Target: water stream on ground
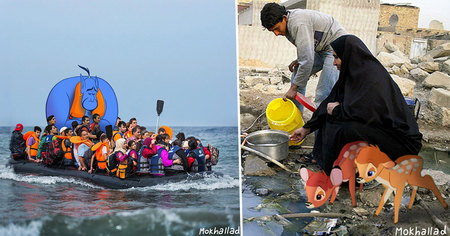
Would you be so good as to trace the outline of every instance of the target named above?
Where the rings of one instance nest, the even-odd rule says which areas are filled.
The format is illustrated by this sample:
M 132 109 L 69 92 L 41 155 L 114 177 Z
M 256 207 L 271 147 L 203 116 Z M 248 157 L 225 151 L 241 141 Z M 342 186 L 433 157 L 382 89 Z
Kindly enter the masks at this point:
M 254 220 L 248 221 L 250 217 L 258 217 L 277 214 L 294 213 L 304 213 L 312 211 L 304 206 L 307 200 L 303 185 L 299 176 L 291 176 L 285 172 L 279 169 L 279 171 L 275 176 L 265 177 L 243 176 L 242 203 L 242 212 L 244 220 L 243 231 L 247 236 L 260 235 L 281 235 L 285 236 L 292 235 L 303 235 L 303 228 L 314 219 L 313 218 L 291 219 L 287 219 L 294 224 L 287 226 L 275 221 Z M 447 180 L 442 180 L 435 178 L 436 183 L 440 182 L 445 183 L 450 180 L 450 156 L 448 151 L 439 151 L 435 149 L 428 148 L 422 150 L 419 154 L 424 160 L 423 171 L 432 171 L 440 176 L 445 176 Z M 258 189 L 268 189 L 270 193 L 266 196 L 258 196 L 254 191 Z M 317 209 L 313 209 L 321 211 L 325 205 Z M 446 175 L 440 175 L 443 171 Z

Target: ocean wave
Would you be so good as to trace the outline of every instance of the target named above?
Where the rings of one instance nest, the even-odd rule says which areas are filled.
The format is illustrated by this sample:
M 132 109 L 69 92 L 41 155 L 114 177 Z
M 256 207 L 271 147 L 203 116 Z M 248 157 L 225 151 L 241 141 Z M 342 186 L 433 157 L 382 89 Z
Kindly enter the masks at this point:
M 30 236 L 39 235 L 43 225 L 43 221 L 31 221 L 30 223 L 26 224 L 11 223 L 7 225 L 4 226 L 0 225 L 0 235 L 7 236 Z
M 203 174 L 208 176 L 199 177 L 195 178 L 195 176 L 192 178 L 174 183 L 162 184 L 147 187 L 137 188 L 132 188 L 121 191 L 146 191 L 150 190 L 169 191 L 177 191 L 200 190 L 208 190 L 225 189 L 239 187 L 239 179 L 237 179 L 227 175 L 219 176 L 212 174 Z
M 192 226 L 198 226 L 200 221 L 205 225 L 227 225 L 233 227 L 237 226 L 239 224 L 237 219 L 239 218 L 239 211 L 234 212 L 227 208 L 223 211 L 218 212 L 208 208 L 183 208 L 178 209 L 148 208 L 137 210 L 122 212 L 115 214 L 119 217 L 132 218 L 134 219 L 143 217 L 147 218 L 146 222 L 152 222 L 155 224 L 162 224 L 168 226 L 167 230 L 169 233 L 170 226 L 177 226 L 183 228 L 192 228 Z
M 28 175 L 16 174 L 11 168 L 3 167 L 1 168 L 0 169 L 0 179 L 4 179 L 30 183 L 47 184 L 47 185 L 61 183 L 71 183 L 80 185 L 92 188 L 101 188 L 83 181 L 74 179 L 75 178 L 70 178 L 51 176 Z

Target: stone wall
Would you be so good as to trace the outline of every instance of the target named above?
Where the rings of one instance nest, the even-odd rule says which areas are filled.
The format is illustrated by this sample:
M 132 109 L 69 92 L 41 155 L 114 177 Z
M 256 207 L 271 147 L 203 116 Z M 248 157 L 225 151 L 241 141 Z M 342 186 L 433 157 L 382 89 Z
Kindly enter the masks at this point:
M 418 7 L 401 5 L 397 6 L 388 4 L 381 4 L 380 8 L 379 21 L 379 27 L 387 27 L 391 26 L 390 21 L 390 17 L 395 14 L 398 16 L 398 22 L 396 26 L 402 28 L 417 28 L 418 26 L 419 13 L 420 9 Z
M 282 65 L 286 67 L 292 60 L 296 59 L 296 47 L 288 41 L 285 37 L 277 37 L 271 32 L 267 30 L 263 30 L 262 26 L 258 27 L 243 25 L 238 25 L 238 32 L 239 57 L 245 59 L 256 59 L 272 66 Z
M 380 1 L 378 0 L 371 1 L 363 0 L 342 0 L 338 1 L 334 0 L 307 0 L 307 9 L 316 10 L 331 15 L 351 34 L 358 36 L 366 45 L 372 53 L 376 53 L 376 40 L 378 24 Z
M 260 17 L 260 12 L 263 7 L 268 1 L 252 1 L 252 6 L 243 11 L 238 17 L 238 21 L 246 24 L 238 26 L 239 57 L 246 60 L 251 59 L 256 59 L 275 67 L 280 65 L 287 66 L 292 60 L 296 59 L 296 51 L 294 46 L 284 37 L 277 37 L 272 33 L 266 30 L 261 26 Z M 379 6 L 379 0 L 370 1 L 364 0 L 341 1 L 331 0 L 307 0 L 307 8 L 319 11 L 331 15 L 337 19 L 349 33 L 354 34 L 361 38 L 372 52 L 376 53 L 376 40 Z M 252 23 L 248 22 L 250 11 L 252 15 Z

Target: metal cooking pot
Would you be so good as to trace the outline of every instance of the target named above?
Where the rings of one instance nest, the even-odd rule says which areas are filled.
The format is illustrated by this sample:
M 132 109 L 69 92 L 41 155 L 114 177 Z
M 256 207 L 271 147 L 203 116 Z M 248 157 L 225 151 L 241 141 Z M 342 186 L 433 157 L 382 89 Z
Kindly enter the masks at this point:
M 275 160 L 279 161 L 287 158 L 289 149 L 289 144 L 288 146 L 289 138 L 289 133 L 279 130 L 263 130 L 257 131 L 252 133 L 247 136 L 247 145 L 251 148 L 261 152 L 269 156 Z

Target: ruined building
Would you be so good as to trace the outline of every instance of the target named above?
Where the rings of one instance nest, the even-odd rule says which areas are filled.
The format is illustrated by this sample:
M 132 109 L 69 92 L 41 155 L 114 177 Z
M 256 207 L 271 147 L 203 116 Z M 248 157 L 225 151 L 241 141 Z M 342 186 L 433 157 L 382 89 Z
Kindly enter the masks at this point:
M 399 50 L 411 59 L 425 55 L 429 51 L 438 46 L 449 41 L 450 40 L 449 31 L 443 30 L 443 27 L 434 27 L 439 29 L 430 29 L 418 28 L 419 14 L 420 10 L 418 7 L 407 4 L 390 4 L 382 3 L 380 7 L 379 24 L 377 38 L 377 54 L 382 51 L 386 51 L 385 45 L 389 42 L 391 42 L 399 48 Z M 438 24 L 433 22 L 431 25 Z

